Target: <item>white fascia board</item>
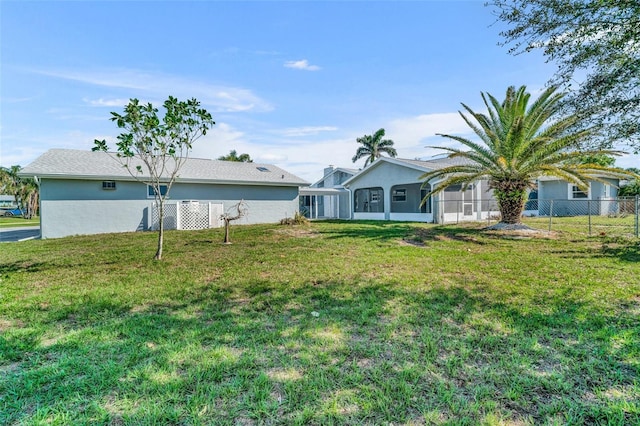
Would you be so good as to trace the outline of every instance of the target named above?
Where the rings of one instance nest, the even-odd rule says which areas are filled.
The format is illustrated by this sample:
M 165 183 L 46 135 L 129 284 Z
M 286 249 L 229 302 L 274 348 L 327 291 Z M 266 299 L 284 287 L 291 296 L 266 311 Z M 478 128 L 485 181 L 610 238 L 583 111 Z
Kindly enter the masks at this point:
M 300 187 L 309 186 L 309 183 L 304 181 L 294 182 L 264 181 L 253 181 L 231 180 L 217 179 L 213 180 L 195 179 L 185 179 L 178 177 L 174 183 L 216 184 L 239 185 L 270 186 L 291 186 Z M 138 178 L 130 176 L 111 176 L 81 175 L 51 174 L 43 174 L 41 175 L 35 175 L 40 179 L 57 179 L 80 180 L 86 180 L 101 181 L 106 180 L 138 182 L 147 183 L 151 178 L 145 175 Z M 161 178 L 160 183 L 168 182 L 169 178 Z

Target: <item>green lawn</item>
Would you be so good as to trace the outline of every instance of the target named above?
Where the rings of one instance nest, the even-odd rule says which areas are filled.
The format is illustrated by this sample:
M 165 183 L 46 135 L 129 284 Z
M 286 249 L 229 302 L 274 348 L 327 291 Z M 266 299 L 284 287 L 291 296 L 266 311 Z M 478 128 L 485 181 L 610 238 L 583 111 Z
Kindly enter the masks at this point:
M 40 221 L 38 217 L 31 219 L 25 219 L 21 217 L 8 217 L 0 216 L 0 228 L 10 228 L 28 226 L 40 226 Z
M 362 222 L 317 222 L 307 226 L 233 226 L 232 245 L 222 245 L 222 230 L 166 232 L 164 261 L 153 262 L 155 233 L 136 233 L 2 244 L 0 255 L 0 424 L 322 424 L 416 425 L 421 424 L 604 424 L 621 425 L 640 424 L 640 244 L 638 240 L 606 236 L 581 237 L 562 233 L 546 238 L 486 234 L 475 225 L 444 226 L 404 223 Z

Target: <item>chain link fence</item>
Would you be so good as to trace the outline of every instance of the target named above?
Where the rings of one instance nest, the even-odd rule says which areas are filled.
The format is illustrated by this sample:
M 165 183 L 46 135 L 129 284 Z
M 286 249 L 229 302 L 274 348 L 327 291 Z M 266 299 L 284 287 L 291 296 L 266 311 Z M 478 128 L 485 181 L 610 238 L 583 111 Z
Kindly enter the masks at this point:
M 565 200 L 530 200 L 526 203 L 523 215 L 523 222 L 533 228 L 591 235 L 606 235 L 640 237 L 640 196 L 590 200 L 581 199 Z M 497 202 L 493 199 L 485 199 L 468 202 L 458 200 L 440 201 L 437 205 L 438 223 L 456 223 L 468 221 L 485 221 L 488 225 L 499 222 L 501 218 Z

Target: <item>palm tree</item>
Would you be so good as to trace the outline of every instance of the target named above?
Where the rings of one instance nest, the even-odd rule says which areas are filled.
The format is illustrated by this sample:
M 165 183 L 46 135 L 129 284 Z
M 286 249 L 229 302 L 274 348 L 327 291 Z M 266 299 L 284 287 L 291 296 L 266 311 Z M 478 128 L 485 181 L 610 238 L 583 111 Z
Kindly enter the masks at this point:
M 366 157 L 365 167 L 381 156 L 383 152 L 387 154 L 391 157 L 396 157 L 397 153 L 393 145 L 394 141 L 386 139 L 384 141 L 382 138 L 385 134 L 385 130 L 382 128 L 372 135 L 366 135 L 360 138 L 357 138 L 357 143 L 362 144 L 358 149 L 352 160 L 354 163 L 361 158 Z
M 460 115 L 479 138 L 479 143 L 462 137 L 445 134 L 438 134 L 464 145 L 465 149 L 435 147 L 449 152 L 448 157 L 463 159 L 454 165 L 425 173 L 420 177 L 426 184 L 430 181 L 436 183 L 422 201 L 452 185 L 462 185 L 462 191 L 477 180 L 486 178 L 498 202 L 502 223 L 519 224 L 529 188 L 533 188 L 535 180 L 542 176 L 555 176 L 577 185 L 582 191 L 587 189 L 589 180 L 602 182 L 605 177 L 617 178 L 632 176 L 630 172 L 607 165 L 577 160 L 594 156 L 624 154 L 620 151 L 602 150 L 579 151 L 574 148 L 590 136 L 593 130 L 587 129 L 571 134 L 566 130 L 579 120 L 576 115 L 558 118 L 559 102 L 565 94 L 557 93 L 555 87 L 548 88 L 533 103 L 529 104 L 531 96 L 524 85 L 517 90 L 513 85 L 507 89 L 505 100 L 501 103 L 490 94 L 480 93 L 488 111 L 488 115 L 477 113 L 463 103 L 462 106 L 475 122 L 461 111 Z
M 16 165 L 8 168 L 0 167 L 0 192 L 13 195 L 17 204 L 19 209 L 23 211 L 23 217 L 30 218 L 37 213 L 39 201 L 39 190 L 36 181 L 32 178 L 24 178 L 19 176 L 20 166 Z

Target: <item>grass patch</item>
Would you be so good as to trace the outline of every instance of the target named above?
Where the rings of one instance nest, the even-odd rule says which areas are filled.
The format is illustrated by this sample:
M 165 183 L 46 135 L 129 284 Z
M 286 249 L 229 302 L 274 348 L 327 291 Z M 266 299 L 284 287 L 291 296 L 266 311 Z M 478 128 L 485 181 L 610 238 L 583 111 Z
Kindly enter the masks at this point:
M 14 217 L 16 216 L 8 217 L 0 216 L 0 228 L 10 228 L 28 226 L 40 226 L 40 221 L 39 217 L 34 218 L 30 219 L 25 219 L 21 217 Z
M 434 226 L 420 223 L 355 222 L 316 222 L 300 228 L 265 225 L 233 227 L 233 245 L 222 245 L 222 230 L 166 232 L 165 261 L 153 262 L 155 233 L 136 233 L 32 241 L 4 245 L 0 265 L 0 424 L 148 424 L 621 424 L 640 424 L 640 258 L 637 240 L 596 236 L 512 239 L 480 231 L 476 225 Z

